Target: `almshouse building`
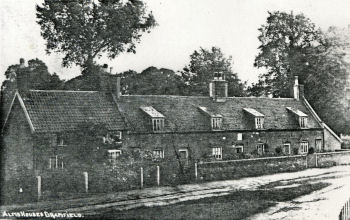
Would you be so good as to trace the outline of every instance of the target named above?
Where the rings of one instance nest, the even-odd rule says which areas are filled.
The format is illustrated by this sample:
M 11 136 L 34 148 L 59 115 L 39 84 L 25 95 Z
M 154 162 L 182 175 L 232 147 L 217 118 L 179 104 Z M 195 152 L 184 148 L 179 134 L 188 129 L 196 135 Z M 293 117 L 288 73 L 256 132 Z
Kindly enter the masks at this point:
M 149 151 L 156 157 L 167 159 L 177 157 L 185 161 L 201 160 L 205 158 L 220 160 L 229 159 L 238 154 L 247 154 L 266 155 L 276 152 L 278 148 L 284 155 L 306 154 L 313 148 L 316 152 L 329 151 L 334 151 L 341 148 L 341 140 L 317 115 L 304 97 L 302 85 L 298 84 L 297 77 L 293 88 L 293 98 L 241 97 L 227 97 L 228 84 L 224 76 L 216 75 L 210 83 L 208 96 L 120 95 L 120 80 L 118 80 L 114 90 L 108 91 L 51 91 L 23 89 L 15 93 L 2 130 L 3 139 L 2 154 L 2 167 L 6 178 L 16 173 L 19 167 L 24 167 L 36 173 L 49 169 L 61 169 L 69 167 L 72 160 L 69 154 L 69 150 L 75 147 L 72 140 L 65 139 L 63 133 L 73 132 L 80 123 L 85 122 L 101 123 L 106 126 L 107 134 L 101 138 L 101 142 L 115 141 L 115 145 L 106 151 L 106 160 L 118 160 L 118 156 L 128 150 Z

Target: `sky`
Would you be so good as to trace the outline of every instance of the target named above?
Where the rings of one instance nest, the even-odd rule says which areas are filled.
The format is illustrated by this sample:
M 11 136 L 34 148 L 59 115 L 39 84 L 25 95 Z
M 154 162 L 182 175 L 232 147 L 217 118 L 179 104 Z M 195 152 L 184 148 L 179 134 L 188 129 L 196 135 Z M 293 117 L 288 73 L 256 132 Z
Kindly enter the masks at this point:
M 259 34 L 258 29 L 265 22 L 269 11 L 279 10 L 287 12 L 302 13 L 309 18 L 319 27 L 325 31 L 329 26 L 347 27 L 350 23 L 350 0 L 344 0 L 144 0 L 156 18 L 158 25 L 148 34 L 144 34 L 136 49 L 136 54 L 123 54 L 112 60 L 103 57 L 96 61 L 100 64 L 106 63 L 113 68 L 113 73 L 125 71 L 131 69 L 139 72 L 150 66 L 161 68 L 167 68 L 177 71 L 182 69 L 189 61 L 189 57 L 192 52 L 200 47 L 207 48 L 214 46 L 220 47 L 226 56 L 233 56 L 233 68 L 241 79 L 250 83 L 257 81 L 259 73 L 263 73 L 264 69 L 256 69 L 253 65 L 254 59 L 258 52 L 259 42 L 257 38 Z M 62 79 L 70 79 L 80 74 L 80 67 L 65 68 L 61 66 L 62 55 L 53 53 L 48 56 L 45 51 L 45 42 L 40 34 L 40 26 L 36 23 L 35 10 L 35 5 L 40 3 L 44 0 L 0 0 L 0 34 L 1 38 L 0 47 L 0 83 L 5 79 L 4 73 L 9 65 L 17 64 L 22 56 L 27 61 L 34 58 L 39 58 L 47 64 L 51 73 L 56 72 Z

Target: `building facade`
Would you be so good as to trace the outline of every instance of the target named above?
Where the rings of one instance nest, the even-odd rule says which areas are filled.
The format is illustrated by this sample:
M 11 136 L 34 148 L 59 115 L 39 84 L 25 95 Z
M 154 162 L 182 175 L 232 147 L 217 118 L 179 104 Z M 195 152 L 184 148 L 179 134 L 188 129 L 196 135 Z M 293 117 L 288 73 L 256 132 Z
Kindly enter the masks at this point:
M 49 169 L 67 169 L 73 162 L 74 158 L 70 157 L 70 151 L 74 150 L 75 144 L 74 135 L 68 139 L 62 134 L 73 133 L 79 124 L 83 122 L 90 122 L 106 126 L 107 131 L 105 135 L 101 136 L 101 142 L 116 142 L 110 149 L 104 149 L 107 160 L 115 160 L 126 151 L 146 151 L 161 159 L 178 158 L 184 162 L 199 161 L 208 159 L 217 160 L 233 159 L 240 155 L 266 156 L 274 154 L 292 155 L 297 154 L 306 154 L 312 149 L 317 152 L 340 150 L 341 141 L 337 135 L 326 125 L 320 119 L 304 97 L 302 87 L 296 78 L 292 98 L 227 97 L 227 91 L 228 85 L 223 76 L 216 76 L 209 85 L 209 97 L 199 96 L 163 96 L 141 95 L 120 95 L 120 80 L 118 80 L 115 91 L 55 91 L 29 90 L 17 92 L 14 96 L 2 130 L 3 140 L 2 153 L 2 168 L 6 179 L 24 167 L 36 173 Z

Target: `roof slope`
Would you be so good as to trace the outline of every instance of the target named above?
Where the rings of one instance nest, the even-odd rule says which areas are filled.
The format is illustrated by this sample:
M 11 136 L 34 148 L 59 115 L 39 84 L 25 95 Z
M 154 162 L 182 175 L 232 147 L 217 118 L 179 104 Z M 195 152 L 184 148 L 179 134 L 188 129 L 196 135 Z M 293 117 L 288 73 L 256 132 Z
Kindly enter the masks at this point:
M 145 117 L 139 106 L 152 106 L 165 117 L 165 131 L 211 131 L 210 124 L 207 116 L 201 112 L 200 107 L 204 107 L 213 114 L 220 114 L 223 118 L 223 130 L 252 130 L 253 128 L 248 122 L 250 115 L 245 112 L 242 108 L 252 108 L 264 115 L 265 120 L 264 125 L 264 129 L 298 129 L 299 125 L 294 115 L 287 111 L 287 107 L 300 110 L 309 116 L 308 124 L 308 128 L 321 128 L 320 125 L 301 100 L 297 100 L 290 98 L 280 98 L 276 99 L 266 98 L 234 97 L 227 98 L 226 102 L 214 102 L 210 97 L 176 96 L 166 96 L 135 95 L 131 96 L 122 96 L 118 101 L 119 110 L 126 118 L 132 132 L 146 133 L 150 131 L 150 125 L 149 118 Z
M 117 106 L 113 100 L 112 96 L 101 92 L 79 91 L 55 91 L 31 90 L 23 100 L 25 107 L 32 122 L 35 132 L 57 132 L 74 130 L 79 123 L 90 121 L 94 123 L 101 123 L 106 125 L 108 130 L 122 130 L 126 129 L 124 121 L 121 116 L 120 112 L 118 111 Z

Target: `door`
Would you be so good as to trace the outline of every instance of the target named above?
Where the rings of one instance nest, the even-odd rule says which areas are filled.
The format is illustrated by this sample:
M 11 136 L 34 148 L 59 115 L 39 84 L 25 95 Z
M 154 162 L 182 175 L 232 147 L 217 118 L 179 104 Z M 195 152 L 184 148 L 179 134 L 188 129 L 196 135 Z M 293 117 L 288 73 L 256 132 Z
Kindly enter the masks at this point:
M 188 150 L 186 149 L 179 149 L 179 158 L 182 164 L 187 165 L 188 163 Z
M 323 139 L 317 139 L 315 140 L 316 152 L 320 152 L 323 151 L 322 140 Z

